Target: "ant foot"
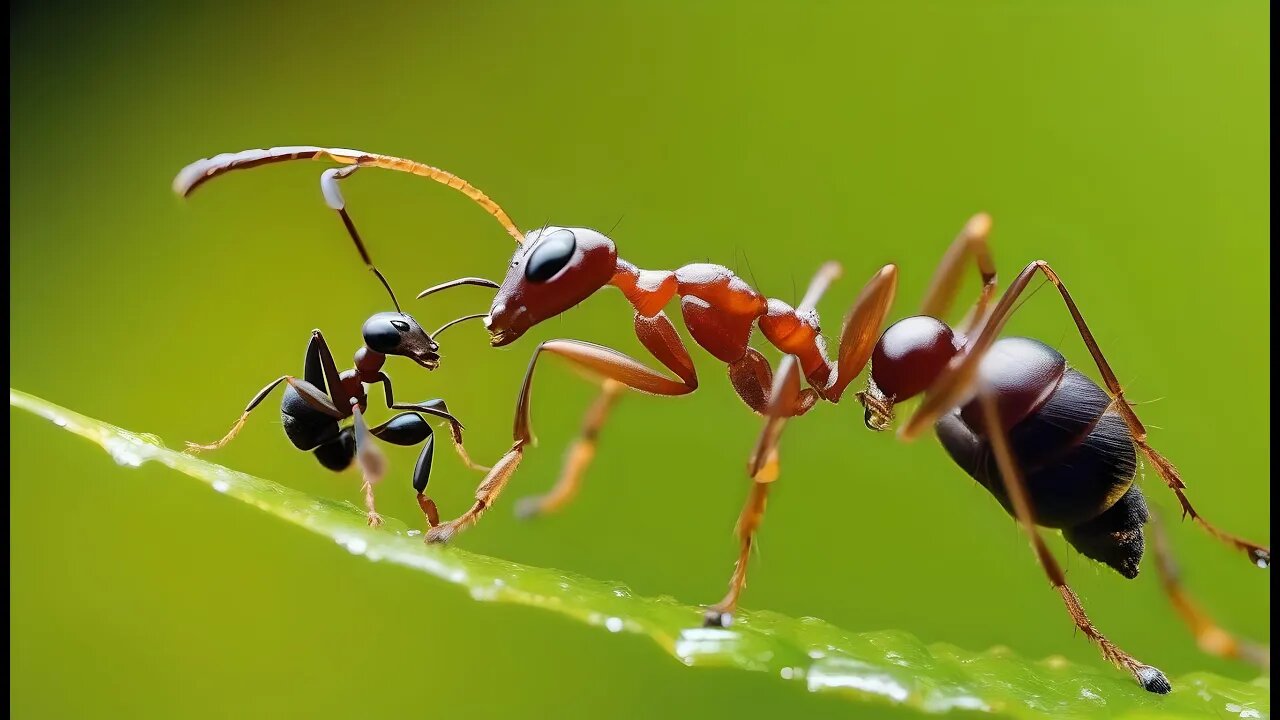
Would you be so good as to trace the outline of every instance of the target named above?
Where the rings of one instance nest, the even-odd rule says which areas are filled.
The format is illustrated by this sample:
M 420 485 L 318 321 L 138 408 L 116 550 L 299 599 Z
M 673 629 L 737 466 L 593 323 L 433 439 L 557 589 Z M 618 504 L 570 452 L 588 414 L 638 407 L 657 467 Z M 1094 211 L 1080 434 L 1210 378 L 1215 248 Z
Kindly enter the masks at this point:
M 715 607 L 705 610 L 703 626 L 707 628 L 727 628 L 733 623 L 733 616 L 731 612 L 721 610 Z
M 457 527 L 452 523 L 446 523 L 430 528 L 425 534 L 425 542 L 428 544 L 445 544 L 449 542 L 457 531 Z
M 1151 666 L 1142 665 L 1138 667 L 1134 672 L 1139 682 L 1145 690 L 1158 694 L 1168 694 L 1173 689 L 1167 678 L 1160 670 Z
M 367 514 L 367 521 L 369 526 L 374 527 L 380 527 L 383 523 L 383 517 L 378 513 L 370 510 Z
M 200 444 L 189 441 L 185 443 L 186 446 L 182 453 L 191 456 L 196 456 L 202 452 L 216 449 L 217 445 L 212 445 Z
M 1269 569 L 1270 565 L 1270 553 L 1268 548 L 1263 548 L 1258 547 L 1250 549 L 1249 554 L 1254 563 L 1259 567 L 1265 569 Z

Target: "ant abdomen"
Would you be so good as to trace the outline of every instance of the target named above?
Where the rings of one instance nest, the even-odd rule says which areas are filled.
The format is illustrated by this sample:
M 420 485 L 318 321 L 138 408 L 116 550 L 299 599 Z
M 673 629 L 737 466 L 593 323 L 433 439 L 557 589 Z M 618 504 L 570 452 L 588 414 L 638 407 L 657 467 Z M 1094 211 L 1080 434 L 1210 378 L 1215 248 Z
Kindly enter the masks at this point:
M 314 408 L 291 386 L 287 386 L 284 391 L 281 404 L 281 414 L 284 431 L 289 439 L 298 450 L 309 451 L 338 438 L 340 430 L 337 420 L 332 416 Z
M 1145 502 L 1133 482 L 1137 466 L 1134 442 L 1122 417 L 1111 408 L 1111 399 L 1094 381 L 1068 366 L 1060 353 L 1041 342 L 1025 338 L 1006 338 L 995 343 L 979 369 L 983 383 L 995 393 L 1012 452 L 1024 476 L 1037 524 L 1063 530 L 1068 541 L 1086 556 L 1105 563 L 1127 577 L 1134 577 L 1143 548 L 1140 530 L 1147 517 Z M 982 422 L 982 409 L 976 400 L 940 418 L 934 429 L 953 460 L 990 492 L 1012 514 L 1013 510 Z
M 348 427 L 341 430 L 336 438 L 321 444 L 314 449 L 313 454 L 325 468 L 335 472 L 343 471 L 350 466 L 354 458 L 356 450 L 353 428 Z

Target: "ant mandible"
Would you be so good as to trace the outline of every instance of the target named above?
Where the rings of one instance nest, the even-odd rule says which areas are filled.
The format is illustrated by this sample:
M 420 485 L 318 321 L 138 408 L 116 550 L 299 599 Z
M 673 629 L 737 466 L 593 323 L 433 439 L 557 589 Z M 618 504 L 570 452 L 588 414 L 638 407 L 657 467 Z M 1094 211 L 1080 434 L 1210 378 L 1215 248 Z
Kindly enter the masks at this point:
M 265 385 L 252 399 L 224 437 L 211 444 L 186 443 L 189 455 L 222 448 L 238 435 L 253 410 L 278 386 L 286 385 L 280 407 L 285 434 L 297 449 L 311 452 L 324 467 L 338 473 L 356 461 L 362 472 L 362 490 L 369 525 L 381 526 L 382 518 L 375 508 L 374 486 L 385 474 L 386 460 L 371 438 L 402 446 L 422 446 L 411 478 L 418 502 L 431 528 L 440 524 L 437 506 L 425 493 L 430 477 L 434 451 L 434 433 L 424 415 L 447 420 L 455 449 L 469 468 L 487 472 L 490 468 L 473 463 L 463 444 L 463 426 L 440 398 L 417 403 L 396 403 L 390 377 L 382 370 L 389 355 L 408 357 L 429 371 L 438 368 L 440 361 L 438 337 L 445 330 L 461 322 L 484 317 L 483 313 L 459 317 L 428 334 L 415 318 L 402 311 L 388 281 L 374 264 L 347 211 L 339 206 L 338 213 L 363 260 L 388 292 L 396 311 L 376 313 L 363 323 L 361 332 L 364 345 L 354 354 L 354 368 L 339 373 L 331 350 L 319 329 L 313 330 L 305 357 L 302 379 L 286 374 Z M 363 419 L 368 404 L 367 385 L 381 384 L 388 409 L 405 411 L 372 428 Z M 439 288 L 473 285 L 497 287 L 496 283 L 474 278 L 462 278 Z M 342 198 L 332 184 L 334 175 L 326 173 L 323 182 L 324 196 Z M 354 419 L 348 427 L 340 424 L 348 418 Z
M 331 160 L 346 166 L 325 173 L 337 180 L 362 167 L 392 169 L 432 179 L 462 192 L 491 214 L 518 243 L 513 258 L 484 321 L 494 347 L 511 344 L 537 324 L 579 304 L 608 284 L 618 288 L 634 308 L 633 327 L 642 345 L 678 379 L 666 376 L 615 350 L 569 338 L 544 341 L 534 351 L 517 403 L 513 444 L 480 484 L 473 506 L 457 518 L 429 530 L 427 540 L 442 542 L 474 523 L 495 502 L 534 438 L 529 417 L 532 377 L 542 353 L 558 355 L 603 377 L 602 389 L 551 493 L 521 504 L 526 515 L 554 510 L 573 495 L 595 451 L 598 434 L 621 388 L 670 397 L 694 392 L 699 384 L 689 352 L 662 308 L 678 296 L 685 325 L 696 343 L 725 364 L 735 392 L 766 421 L 747 463 L 753 484 L 737 525 L 739 552 L 726 597 L 706 611 L 707 625 L 728 625 L 744 585 L 753 538 L 763 518 L 768 487 L 779 475 L 778 443 L 786 422 L 809 411 L 820 399 L 835 403 L 870 361 L 868 389 L 858 393 L 869 429 L 887 430 L 896 404 L 923 394 L 922 403 L 898 431 L 899 439 L 913 441 L 932 425 L 955 462 L 991 492 L 1027 533 L 1036 555 L 1076 626 L 1101 649 L 1104 658 L 1130 673 L 1149 691 L 1166 694 L 1171 688 L 1163 673 L 1122 651 L 1095 628 L 1040 535 L 1038 526 L 1060 529 L 1075 549 L 1132 579 L 1144 550 L 1143 526 L 1151 517 L 1135 480 L 1139 451 L 1178 497 L 1182 510 L 1212 535 L 1246 553 L 1257 566 L 1269 567 L 1269 549 L 1216 529 L 1192 507 L 1177 469 L 1148 444 L 1147 434 L 1058 273 L 1042 260 L 1028 264 L 994 305 L 998 278 L 987 238 L 992 224 L 986 214 L 973 217 L 948 249 L 933 279 L 919 315 L 896 323 L 881 333 L 896 291 L 897 267 L 887 264 L 864 286 L 843 326 L 835 359 L 829 359 L 815 307 L 842 269 L 835 263 L 823 264 L 797 307 L 763 296 L 723 265 L 690 264 L 673 271 L 644 270 L 618 257 L 614 242 L 594 229 L 547 226 L 522 234 L 499 205 L 478 189 L 449 172 L 410 160 L 353 150 L 300 146 L 221 155 L 189 165 L 174 182 L 180 195 L 229 170 L 297 159 Z M 1042 275 L 1058 290 L 1105 382 L 1105 391 L 1066 363 L 1058 352 L 1036 340 L 998 336 L 1035 276 Z M 1199 610 L 1184 592 L 1157 524 L 1156 564 L 1165 590 L 1205 651 L 1269 665 L 1269 650 L 1234 638 Z M 983 284 L 975 307 L 957 330 L 940 320 L 952 309 L 962 275 L 975 264 Z M 757 324 L 766 340 L 784 354 L 776 372 L 748 342 Z M 326 192 L 330 206 L 340 210 L 341 200 Z

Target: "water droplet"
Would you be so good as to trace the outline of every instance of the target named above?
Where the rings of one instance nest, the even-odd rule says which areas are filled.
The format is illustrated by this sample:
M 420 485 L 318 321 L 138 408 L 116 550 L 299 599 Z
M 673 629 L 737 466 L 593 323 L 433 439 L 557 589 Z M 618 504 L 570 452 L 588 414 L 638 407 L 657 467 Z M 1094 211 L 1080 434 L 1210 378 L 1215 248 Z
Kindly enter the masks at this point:
M 1261 714 L 1258 710 L 1235 703 L 1227 703 L 1224 708 L 1229 712 L 1237 714 L 1239 718 L 1248 719 L 1253 719 L 1260 718 Z
M 422 534 L 421 530 L 412 529 L 407 531 L 407 535 L 411 537 L 415 537 Z
M 494 578 L 492 582 L 492 586 L 499 588 L 503 587 L 507 584 L 500 578 Z
M 809 657 L 815 659 L 820 659 L 825 657 L 825 652 L 817 649 L 813 649 L 808 652 Z
M 1269 560 L 1265 558 L 1258 558 L 1256 561 L 1256 565 L 1260 568 L 1265 569 L 1269 568 Z
M 789 667 L 783 667 L 780 671 L 780 675 L 783 679 L 790 680 L 795 677 L 795 672 L 793 668 Z
M 621 632 L 624 628 L 624 622 L 621 618 L 615 617 L 609 617 L 605 622 L 605 626 L 610 632 L 615 633 Z
M 230 487 L 226 481 L 221 480 L 217 480 L 212 483 L 212 488 L 216 491 L 220 493 L 224 493 L 228 491 Z
M 355 537 L 348 539 L 343 543 L 347 550 L 353 554 L 359 555 L 365 553 L 368 547 L 367 542 L 360 538 Z
M 105 442 L 105 448 L 114 461 L 121 466 L 130 467 L 140 467 L 146 459 L 142 454 L 139 444 L 129 439 L 118 437 L 108 437 Z
M 741 637 L 738 633 L 731 630 L 719 628 L 690 628 L 681 632 L 675 644 L 675 654 L 687 664 L 694 664 L 702 657 L 721 657 L 735 652 L 740 644 Z
M 810 669 L 807 676 L 809 691 L 814 692 L 825 689 L 843 688 L 856 690 L 879 696 L 887 697 L 897 702 L 905 702 L 909 695 L 908 689 L 894 678 L 863 663 L 847 659 L 831 658 L 815 664 Z
M 68 423 L 66 419 L 60 416 L 56 416 L 52 418 L 52 422 L 58 427 L 63 428 L 67 427 Z

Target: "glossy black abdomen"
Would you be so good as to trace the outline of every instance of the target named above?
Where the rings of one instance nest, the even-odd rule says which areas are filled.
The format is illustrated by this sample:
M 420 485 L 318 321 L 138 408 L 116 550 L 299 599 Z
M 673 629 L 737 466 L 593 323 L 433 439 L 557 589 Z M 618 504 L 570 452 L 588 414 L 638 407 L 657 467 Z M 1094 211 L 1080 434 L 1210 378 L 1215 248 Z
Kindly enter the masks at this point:
M 290 441 L 300 450 L 309 451 L 338 438 L 340 431 L 338 420 L 316 409 L 304 400 L 292 386 L 287 386 L 284 391 L 281 406 L 282 420 L 285 432 Z
M 1136 574 L 1142 551 L 1141 525 L 1147 520 L 1146 504 L 1133 482 L 1137 467 L 1135 445 L 1124 421 L 1112 408 L 1108 394 L 1088 377 L 1069 367 L 1060 353 L 1039 341 L 1025 338 L 1005 338 L 994 344 L 979 369 L 984 382 L 996 391 L 1003 425 L 1008 432 L 1009 445 L 1023 474 L 1038 525 L 1064 529 L 1064 535 L 1082 554 L 1107 563 L 1129 578 Z M 942 417 L 935 426 L 938 437 L 954 461 L 995 496 L 1008 512 L 1013 513 L 982 419 L 982 410 L 976 399 Z

